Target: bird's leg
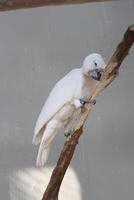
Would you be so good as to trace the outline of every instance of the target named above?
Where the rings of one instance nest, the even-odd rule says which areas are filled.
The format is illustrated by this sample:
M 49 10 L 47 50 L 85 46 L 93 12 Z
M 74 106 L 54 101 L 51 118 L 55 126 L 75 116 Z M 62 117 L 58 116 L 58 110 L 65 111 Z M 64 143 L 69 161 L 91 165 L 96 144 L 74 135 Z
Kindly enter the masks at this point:
M 85 104 L 86 103 L 87 103 L 84 99 L 80 99 L 80 103 L 82 108 Z
M 83 106 L 83 102 L 85 102 L 81 99 L 77 99 L 77 98 L 73 100 L 73 103 L 76 109 L 78 109 L 82 107 Z
M 81 107 L 81 111 L 84 112 L 85 111 L 85 107 L 84 107 L 87 102 L 88 101 L 86 101 L 83 99 L 78 100 L 80 101 Z
M 85 104 L 89 102 L 90 101 L 87 101 L 83 99 L 74 99 L 73 103 L 76 109 L 81 108 L 83 108 Z

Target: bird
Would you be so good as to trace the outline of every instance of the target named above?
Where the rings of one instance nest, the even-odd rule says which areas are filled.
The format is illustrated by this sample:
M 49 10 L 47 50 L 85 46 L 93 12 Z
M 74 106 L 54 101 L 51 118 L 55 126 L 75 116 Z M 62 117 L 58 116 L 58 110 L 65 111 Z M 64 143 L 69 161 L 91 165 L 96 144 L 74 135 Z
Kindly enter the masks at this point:
M 92 92 L 98 83 L 101 79 L 102 74 L 106 66 L 104 60 L 100 54 L 96 53 L 92 53 L 85 58 L 81 67 L 73 69 L 57 82 L 53 88 L 48 96 L 37 120 L 34 131 L 33 142 L 36 145 L 40 143 L 36 163 L 36 167 L 43 167 L 48 157 L 50 146 L 52 141 L 58 132 L 59 133 L 62 129 L 65 131 L 65 135 L 68 136 L 72 132 L 74 127 L 78 120 L 81 109 L 84 107 L 85 103 L 89 101 Z

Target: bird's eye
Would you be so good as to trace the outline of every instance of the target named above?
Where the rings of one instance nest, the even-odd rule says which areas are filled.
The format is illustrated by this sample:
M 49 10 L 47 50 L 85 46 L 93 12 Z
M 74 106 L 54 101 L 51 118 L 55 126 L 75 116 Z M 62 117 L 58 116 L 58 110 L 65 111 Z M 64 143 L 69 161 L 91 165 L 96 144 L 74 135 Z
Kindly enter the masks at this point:
M 97 66 L 97 64 L 98 63 L 94 62 L 95 66 Z

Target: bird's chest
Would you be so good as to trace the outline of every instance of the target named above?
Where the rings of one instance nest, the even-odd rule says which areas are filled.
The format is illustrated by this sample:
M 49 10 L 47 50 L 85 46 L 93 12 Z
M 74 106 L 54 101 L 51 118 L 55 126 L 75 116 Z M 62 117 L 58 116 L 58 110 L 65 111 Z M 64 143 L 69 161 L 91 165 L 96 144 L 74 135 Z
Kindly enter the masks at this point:
M 81 92 L 82 99 L 87 100 L 90 98 L 91 91 L 89 86 L 88 85 L 86 86 L 84 85 Z
M 76 92 L 75 97 L 81 99 L 86 100 L 84 101 L 89 100 L 91 93 L 91 85 L 89 80 L 83 79 L 82 84 L 79 84 L 76 90 Z

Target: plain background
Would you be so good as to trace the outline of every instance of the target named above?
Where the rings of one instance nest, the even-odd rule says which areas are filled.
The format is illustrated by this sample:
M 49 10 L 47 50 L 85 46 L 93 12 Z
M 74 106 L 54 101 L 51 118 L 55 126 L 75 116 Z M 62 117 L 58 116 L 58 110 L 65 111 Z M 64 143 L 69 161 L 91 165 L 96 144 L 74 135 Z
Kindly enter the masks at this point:
M 2 200 L 7 200 L 11 198 L 10 177 L 13 172 L 19 170 L 26 168 L 34 168 L 38 147 L 32 146 L 32 139 L 34 126 L 39 113 L 49 92 L 55 83 L 70 70 L 81 65 L 85 56 L 91 53 L 96 52 L 101 53 L 107 63 L 128 26 L 134 22 L 134 0 L 122 1 L 99 3 L 93 3 L 80 5 L 49 7 L 13 11 L 0 13 L 0 195 Z M 97 100 L 97 103 L 92 112 L 86 124 L 83 136 L 77 147 L 71 166 L 77 175 L 81 189 L 82 200 L 132 200 L 134 197 L 134 46 L 129 55 L 122 64 L 119 77 L 112 84 Z M 52 167 L 55 165 L 60 151 L 65 140 L 63 134 L 58 135 L 53 143 L 47 166 Z M 21 195 L 18 199 L 22 200 Z

